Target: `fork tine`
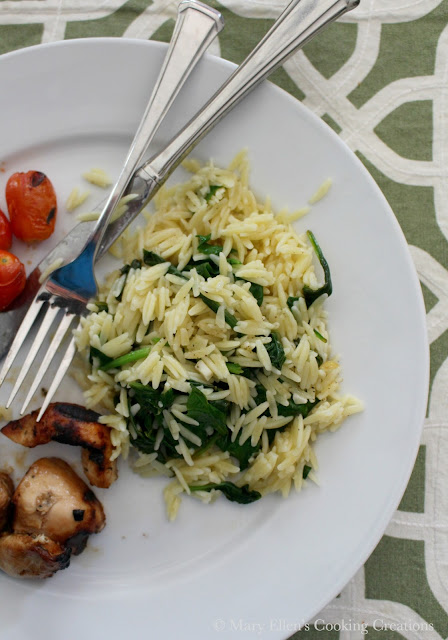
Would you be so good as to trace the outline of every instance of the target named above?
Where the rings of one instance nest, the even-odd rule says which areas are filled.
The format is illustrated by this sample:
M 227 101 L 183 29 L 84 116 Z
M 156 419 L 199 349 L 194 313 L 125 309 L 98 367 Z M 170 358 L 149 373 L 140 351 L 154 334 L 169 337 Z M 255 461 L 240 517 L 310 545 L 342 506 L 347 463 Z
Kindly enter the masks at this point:
M 70 342 L 51 384 L 37 418 L 37 422 L 39 422 L 43 414 L 49 405 L 54 394 L 58 388 L 75 355 L 76 351 L 75 341 L 73 337 Z
M 45 300 L 35 300 L 32 303 L 24 317 L 6 357 L 0 373 L 0 385 L 3 383 L 16 357 L 34 322 L 45 301 Z
M 42 320 L 41 324 L 18 376 L 17 380 L 6 404 L 6 408 L 9 408 L 32 364 L 54 320 L 60 309 L 56 307 L 51 307 L 47 309 L 45 316 Z
M 53 358 L 66 333 L 74 317 L 74 314 L 65 314 L 49 346 L 44 358 L 34 379 L 20 413 L 21 416 L 26 409 L 31 399 L 45 374 L 49 365 Z

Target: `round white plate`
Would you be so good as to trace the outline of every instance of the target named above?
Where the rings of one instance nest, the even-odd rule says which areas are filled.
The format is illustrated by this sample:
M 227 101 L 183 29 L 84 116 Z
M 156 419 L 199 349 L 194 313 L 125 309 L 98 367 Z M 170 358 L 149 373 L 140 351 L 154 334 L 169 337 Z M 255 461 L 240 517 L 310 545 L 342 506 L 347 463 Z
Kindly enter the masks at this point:
M 402 233 L 386 201 L 363 166 L 330 129 L 292 97 L 266 82 L 204 139 L 192 156 L 225 164 L 244 146 L 248 149 L 252 167 L 252 185 L 259 197 L 271 196 L 275 207 L 301 208 L 327 176 L 334 179 L 331 191 L 298 226 L 313 229 L 333 272 L 334 293 L 328 301 L 332 342 L 343 363 L 344 389 L 363 399 L 366 411 L 347 420 L 339 432 L 321 437 L 317 445 L 321 486 L 311 486 L 285 500 L 275 495 L 245 507 L 220 499 L 210 507 L 185 498 L 176 523 L 166 521 L 162 493 L 165 480 L 143 480 L 132 474 L 122 461 L 119 480 L 108 490 L 95 491 L 107 509 L 107 526 L 100 535 L 91 537 L 87 551 L 73 560 L 70 568 L 43 582 L 13 580 L 0 574 L 0 633 L 10 640 L 59 640 L 64 637 L 121 639 L 126 636 L 167 638 L 194 637 L 199 640 L 257 632 L 258 637 L 281 639 L 289 636 L 335 597 L 375 548 L 403 493 L 416 455 L 425 410 L 428 375 L 428 359 L 424 309 L 418 282 Z M 0 58 L 0 85 L 2 89 L 0 207 L 4 208 L 4 185 L 12 171 L 42 170 L 53 180 L 61 207 L 54 238 L 35 249 L 13 246 L 29 268 L 70 228 L 76 215 L 64 212 L 64 203 L 73 186 L 84 186 L 81 173 L 97 165 L 116 177 L 167 48 L 157 43 L 120 39 L 90 39 L 65 42 L 19 51 Z M 160 148 L 231 72 L 233 65 L 209 56 L 203 60 L 158 135 L 154 148 Z M 25 451 L 0 435 L 0 467 L 13 463 L 19 479 L 35 458 L 54 454 L 71 461 L 82 475 L 78 449 L 54 444 Z M 75 383 L 68 378 L 57 398 L 77 402 L 81 397 Z M 104 194 L 99 188 L 82 209 L 91 210 Z M 180 170 L 170 180 L 184 178 Z

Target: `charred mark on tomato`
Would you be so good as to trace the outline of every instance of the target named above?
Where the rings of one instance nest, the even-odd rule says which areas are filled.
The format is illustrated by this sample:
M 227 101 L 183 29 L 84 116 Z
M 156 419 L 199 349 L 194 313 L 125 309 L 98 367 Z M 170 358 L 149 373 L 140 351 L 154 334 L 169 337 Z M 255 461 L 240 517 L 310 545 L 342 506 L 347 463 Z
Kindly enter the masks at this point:
M 46 175 L 43 173 L 38 171 L 34 171 L 31 177 L 31 185 L 32 187 L 36 187 L 40 185 L 46 178 Z
M 56 208 L 54 206 L 50 211 L 47 217 L 46 222 L 48 225 L 54 217 L 56 212 Z
M 81 509 L 74 509 L 73 512 L 73 517 L 76 522 L 78 522 L 83 521 L 84 517 L 85 510 Z

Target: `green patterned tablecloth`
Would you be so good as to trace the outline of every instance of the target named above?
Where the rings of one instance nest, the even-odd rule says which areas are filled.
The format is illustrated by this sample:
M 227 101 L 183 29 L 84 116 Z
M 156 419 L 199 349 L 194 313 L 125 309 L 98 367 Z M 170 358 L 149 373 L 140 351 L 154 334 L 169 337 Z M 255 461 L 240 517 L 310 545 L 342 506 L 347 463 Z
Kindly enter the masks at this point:
M 431 351 L 431 381 L 429 406 L 418 458 L 405 495 L 382 540 L 364 566 L 341 593 L 306 629 L 294 634 L 292 638 L 329 640 L 365 638 L 386 640 L 448 638 L 448 484 L 446 453 L 448 449 L 448 4 L 448 0 L 361 0 L 361 5 L 291 59 L 271 79 L 299 99 L 334 128 L 368 168 L 391 205 L 406 236 L 421 281 L 427 312 L 427 325 Z M 0 53 L 39 43 L 90 36 L 121 36 L 168 41 L 172 32 L 178 1 L 159 0 L 0 0 Z M 210 51 L 239 64 L 267 30 L 287 0 L 209 0 L 209 4 L 222 10 L 227 27 Z M 295 630 L 285 629 L 285 637 Z

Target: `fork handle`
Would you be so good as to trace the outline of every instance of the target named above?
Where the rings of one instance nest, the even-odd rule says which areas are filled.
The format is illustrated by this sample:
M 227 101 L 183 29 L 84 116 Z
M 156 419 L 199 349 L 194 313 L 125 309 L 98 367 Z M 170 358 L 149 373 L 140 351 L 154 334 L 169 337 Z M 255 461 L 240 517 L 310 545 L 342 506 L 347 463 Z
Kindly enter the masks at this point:
M 217 11 L 196 0 L 184 0 L 179 4 L 178 17 L 170 46 L 157 82 L 129 150 L 121 172 L 91 233 L 82 252 L 91 256 L 94 262 L 102 238 L 111 216 L 150 144 L 160 124 L 185 81 L 201 56 L 224 26 L 222 15 Z
M 359 4 L 360 0 L 293 0 L 286 8 L 262 40 L 205 106 L 168 145 L 163 151 L 151 159 L 142 169 L 144 174 L 160 183 L 165 180 L 198 142 L 206 135 L 209 130 L 256 86 L 283 63 L 290 56 L 324 28 L 328 24 Z

